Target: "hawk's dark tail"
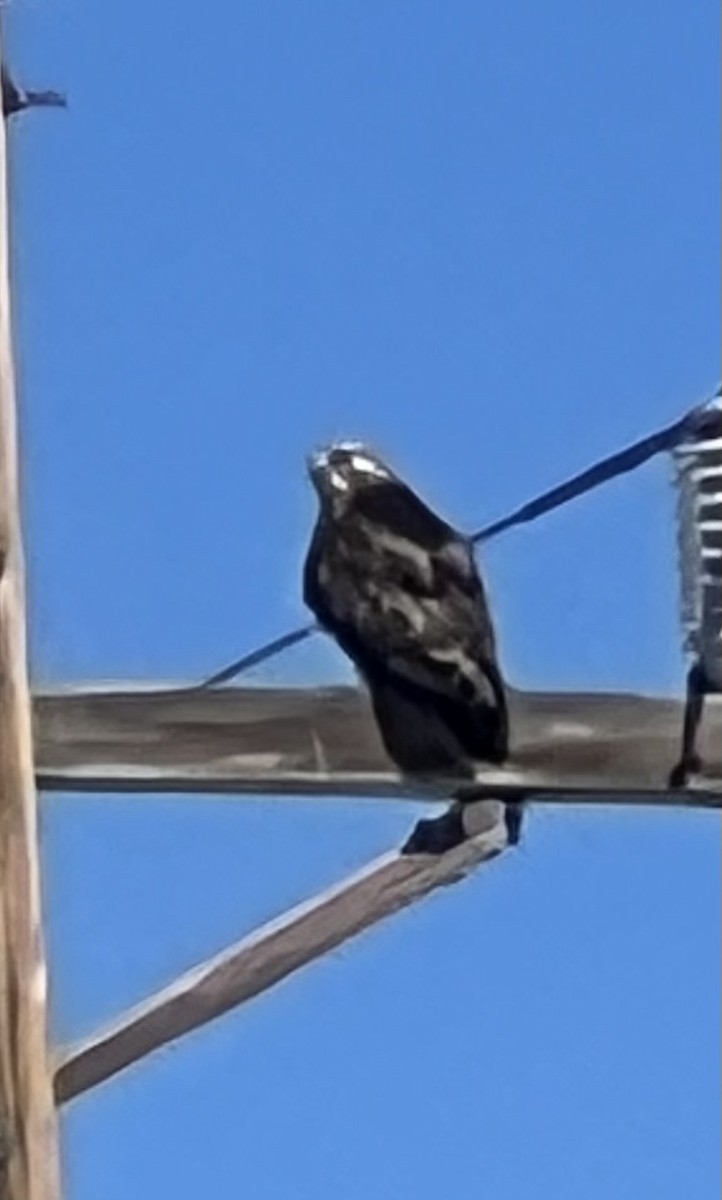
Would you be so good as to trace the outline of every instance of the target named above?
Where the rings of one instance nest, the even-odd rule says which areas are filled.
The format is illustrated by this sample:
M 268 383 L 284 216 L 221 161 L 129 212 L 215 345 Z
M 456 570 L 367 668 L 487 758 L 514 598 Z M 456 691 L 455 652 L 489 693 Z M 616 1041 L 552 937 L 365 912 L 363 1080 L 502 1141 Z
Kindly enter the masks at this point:
M 458 778 L 472 778 L 474 773 L 474 760 L 502 763 L 507 755 L 507 728 L 505 712 L 490 705 L 471 705 L 456 701 L 440 693 L 431 693 L 422 688 L 396 678 L 380 674 L 375 677 L 366 677 L 376 720 L 388 755 L 402 771 L 409 774 L 432 775 L 448 774 Z
M 460 741 L 439 712 L 438 704 L 425 700 L 422 694 L 403 687 L 388 678 L 367 679 L 377 724 L 387 753 L 400 770 L 408 774 L 428 775 L 473 776 L 473 770 L 470 760 Z

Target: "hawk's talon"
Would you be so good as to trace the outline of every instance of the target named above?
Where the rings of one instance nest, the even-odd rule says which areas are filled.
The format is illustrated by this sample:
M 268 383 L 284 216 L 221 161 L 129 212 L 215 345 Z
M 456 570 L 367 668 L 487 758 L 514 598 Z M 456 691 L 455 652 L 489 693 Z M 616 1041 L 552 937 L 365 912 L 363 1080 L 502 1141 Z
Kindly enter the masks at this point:
M 684 758 L 679 761 L 670 773 L 668 780 L 668 784 L 669 788 L 674 790 L 683 789 L 687 786 L 691 776 L 700 775 L 702 768 L 702 760 L 697 754 Z

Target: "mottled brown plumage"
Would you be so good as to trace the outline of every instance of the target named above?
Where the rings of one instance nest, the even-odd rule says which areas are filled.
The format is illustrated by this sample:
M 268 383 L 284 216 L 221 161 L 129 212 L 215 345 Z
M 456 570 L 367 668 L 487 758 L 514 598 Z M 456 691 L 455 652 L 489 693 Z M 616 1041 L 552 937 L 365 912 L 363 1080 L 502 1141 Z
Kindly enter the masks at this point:
M 508 754 L 508 717 L 503 679 L 498 666 L 494 632 L 483 584 L 476 566 L 470 541 L 439 517 L 377 457 L 361 445 L 345 442 L 313 457 L 309 468 L 321 505 L 304 570 L 304 599 L 318 620 L 353 661 L 369 690 L 376 719 L 387 752 L 403 772 L 417 776 L 445 774 L 462 779 L 473 776 L 475 761 L 502 763 Z

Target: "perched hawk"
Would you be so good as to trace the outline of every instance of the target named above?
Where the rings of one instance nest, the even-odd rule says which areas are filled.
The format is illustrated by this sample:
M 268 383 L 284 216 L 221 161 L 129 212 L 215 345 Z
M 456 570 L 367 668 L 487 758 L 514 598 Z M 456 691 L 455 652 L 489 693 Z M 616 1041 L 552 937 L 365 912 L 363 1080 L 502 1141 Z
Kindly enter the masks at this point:
M 354 663 L 368 687 L 376 720 L 387 752 L 403 773 L 422 776 L 443 774 L 461 779 L 473 777 L 475 760 L 501 764 L 508 754 L 508 714 L 503 679 L 497 662 L 494 632 L 483 585 L 475 564 L 471 542 L 440 518 L 372 452 L 357 443 L 340 443 L 311 457 L 308 468 L 321 505 L 304 568 L 304 599 L 322 627 L 329 632 Z M 519 812 L 508 823 L 510 840 L 518 840 Z

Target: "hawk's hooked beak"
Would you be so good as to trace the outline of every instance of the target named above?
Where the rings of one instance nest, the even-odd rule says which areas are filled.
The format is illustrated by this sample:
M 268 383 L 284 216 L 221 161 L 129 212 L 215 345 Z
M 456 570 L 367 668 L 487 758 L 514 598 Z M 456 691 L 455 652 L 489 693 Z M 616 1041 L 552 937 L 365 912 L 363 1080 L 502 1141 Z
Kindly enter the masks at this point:
M 329 469 L 329 456 L 327 450 L 318 450 L 307 455 L 306 462 L 306 466 L 308 475 L 317 490 L 321 491 L 327 484 Z
M 306 464 L 309 475 L 313 476 L 316 472 L 326 470 L 329 464 L 329 455 L 327 449 L 320 449 L 314 451 L 307 455 Z

